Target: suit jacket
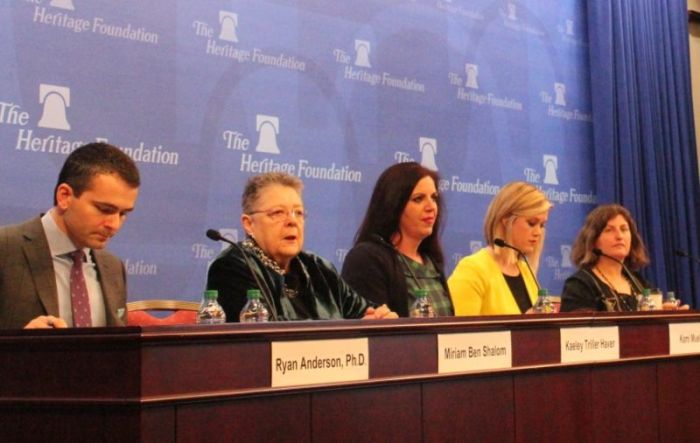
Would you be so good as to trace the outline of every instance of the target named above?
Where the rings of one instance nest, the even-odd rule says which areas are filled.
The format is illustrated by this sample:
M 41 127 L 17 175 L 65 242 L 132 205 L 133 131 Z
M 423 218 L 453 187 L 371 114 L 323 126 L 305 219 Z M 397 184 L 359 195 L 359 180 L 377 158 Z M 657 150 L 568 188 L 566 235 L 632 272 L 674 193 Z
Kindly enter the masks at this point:
M 40 216 L 18 225 L 0 227 L 0 329 L 21 328 L 34 318 L 41 315 L 50 315 L 59 316 L 58 297 L 52 258 Z M 126 274 L 122 262 L 115 256 L 104 250 L 92 250 L 104 299 L 107 326 L 122 326 L 126 317 Z

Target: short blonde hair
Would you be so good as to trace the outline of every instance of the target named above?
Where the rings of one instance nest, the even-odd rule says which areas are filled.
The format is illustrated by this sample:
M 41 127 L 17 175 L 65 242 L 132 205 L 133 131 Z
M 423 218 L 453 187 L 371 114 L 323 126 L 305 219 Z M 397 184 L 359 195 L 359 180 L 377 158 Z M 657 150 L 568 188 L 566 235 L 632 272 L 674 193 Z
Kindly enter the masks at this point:
M 511 228 L 515 217 L 532 217 L 546 212 L 553 206 L 546 196 L 540 189 L 529 183 L 521 181 L 515 181 L 504 185 L 489 205 L 484 220 L 484 236 L 488 245 L 493 246 L 497 238 L 503 239 L 506 243 L 513 244 Z M 539 263 L 539 259 L 544 243 L 544 232 L 533 254 L 527 254 L 530 264 L 536 271 Z M 505 254 L 508 262 L 517 263 L 517 254 L 510 249 L 503 249 L 494 251 L 496 255 Z M 501 223 L 507 218 L 507 223 Z
M 279 185 L 292 188 L 301 196 L 303 189 L 303 182 L 296 176 L 290 174 L 278 172 L 272 172 L 254 176 L 249 178 L 243 191 L 241 204 L 244 215 L 253 212 L 253 206 L 256 204 L 262 190 L 271 185 Z

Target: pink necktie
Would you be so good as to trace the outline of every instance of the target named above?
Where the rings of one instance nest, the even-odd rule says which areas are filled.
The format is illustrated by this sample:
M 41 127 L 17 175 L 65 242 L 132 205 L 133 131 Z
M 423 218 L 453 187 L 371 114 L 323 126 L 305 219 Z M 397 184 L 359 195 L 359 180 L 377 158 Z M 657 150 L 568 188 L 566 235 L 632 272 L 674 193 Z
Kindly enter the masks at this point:
M 83 272 L 83 262 L 85 255 L 82 249 L 69 253 L 74 262 L 71 271 L 70 283 L 73 321 L 73 327 L 88 327 L 92 326 L 88 293 Z

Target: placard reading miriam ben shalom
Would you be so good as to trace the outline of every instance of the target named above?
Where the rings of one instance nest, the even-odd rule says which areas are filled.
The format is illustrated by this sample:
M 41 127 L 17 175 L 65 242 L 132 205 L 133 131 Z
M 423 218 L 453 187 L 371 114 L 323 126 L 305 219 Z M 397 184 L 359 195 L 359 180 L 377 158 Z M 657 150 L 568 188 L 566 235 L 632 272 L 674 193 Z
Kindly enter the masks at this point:
M 369 378 L 369 362 L 368 341 L 367 337 L 356 339 L 320 340 L 280 342 L 271 342 L 272 387 L 316 384 L 365 380 Z

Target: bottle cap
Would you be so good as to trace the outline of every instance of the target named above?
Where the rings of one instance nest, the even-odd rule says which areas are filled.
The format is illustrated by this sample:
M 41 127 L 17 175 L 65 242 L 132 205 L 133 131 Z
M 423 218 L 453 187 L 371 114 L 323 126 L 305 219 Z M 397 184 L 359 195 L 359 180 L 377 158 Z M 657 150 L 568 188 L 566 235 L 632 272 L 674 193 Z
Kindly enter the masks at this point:
M 204 298 L 207 299 L 217 299 L 218 297 L 218 290 L 205 290 L 204 293 Z
M 416 289 L 415 292 L 414 291 L 416 297 L 419 298 L 427 297 L 428 293 L 429 292 L 425 289 Z
M 649 296 L 650 294 L 650 289 L 648 288 L 643 288 L 642 291 L 642 295 L 645 296 Z
M 538 291 L 538 296 L 544 296 L 548 295 L 548 290 L 545 288 L 540 288 Z
M 250 299 L 257 299 L 261 298 L 261 293 L 259 289 L 248 289 L 247 292 L 247 298 Z

